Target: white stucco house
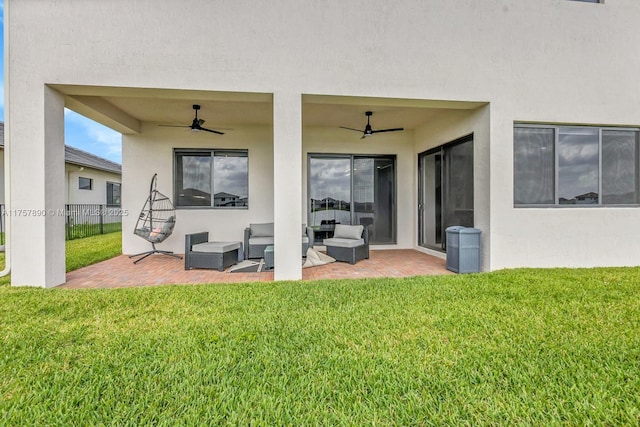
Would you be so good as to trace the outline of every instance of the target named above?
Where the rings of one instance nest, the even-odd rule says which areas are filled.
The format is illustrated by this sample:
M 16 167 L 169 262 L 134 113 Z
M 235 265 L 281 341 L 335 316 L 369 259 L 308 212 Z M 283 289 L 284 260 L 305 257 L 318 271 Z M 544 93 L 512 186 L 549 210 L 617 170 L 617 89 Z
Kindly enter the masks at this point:
M 638 133 L 640 126 L 640 3 L 636 0 L 473 0 L 339 1 L 277 0 L 269 2 L 143 0 L 98 2 L 5 0 L 6 153 L 10 164 L 10 209 L 56 210 L 63 203 L 65 188 L 63 113 L 64 106 L 123 133 L 123 208 L 135 213 L 146 197 L 150 176 L 158 172 L 158 190 L 173 197 L 178 206 L 176 229 L 163 248 L 182 253 L 185 233 L 207 231 L 218 240 L 241 240 L 242 230 L 250 223 L 275 221 L 275 279 L 301 279 L 300 225 L 329 221 L 370 224 L 373 248 L 409 248 L 442 255 L 445 228 L 452 224 L 482 229 L 482 268 L 619 266 L 640 264 L 640 151 Z M 63 218 L 46 215 L 11 217 L 12 285 L 54 286 L 65 282 Z M 146 250 L 145 241 L 123 232 L 123 251 L 128 254 Z M 195 105 L 199 105 L 198 116 L 213 133 L 165 125 L 192 125 Z M 221 207 L 214 194 L 229 193 L 243 202 Z M 368 119 L 372 130 L 401 129 L 363 137 Z M 123 229 L 134 229 L 135 215 L 124 218 Z
M 97 204 L 119 206 L 121 197 L 121 165 L 88 152 L 69 146 L 65 146 L 65 154 L 64 158 L 65 166 L 65 204 Z M 0 204 L 5 204 L 4 167 L 4 123 L 0 121 Z

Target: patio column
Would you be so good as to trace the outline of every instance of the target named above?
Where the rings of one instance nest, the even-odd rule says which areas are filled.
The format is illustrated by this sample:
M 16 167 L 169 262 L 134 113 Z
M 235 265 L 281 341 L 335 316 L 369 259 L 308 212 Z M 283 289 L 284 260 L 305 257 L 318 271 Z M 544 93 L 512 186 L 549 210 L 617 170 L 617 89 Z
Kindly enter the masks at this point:
M 11 186 L 9 211 L 11 226 L 11 239 L 9 243 L 11 254 L 11 284 L 17 286 L 53 287 L 65 283 L 65 224 L 64 205 L 65 201 L 64 170 L 64 97 L 56 91 L 43 85 L 21 86 L 8 97 L 8 136 Z
M 274 244 L 275 280 L 298 280 L 302 278 L 301 260 L 302 256 L 302 219 L 302 98 L 300 93 L 291 93 L 275 92 L 273 98 L 274 180 Z

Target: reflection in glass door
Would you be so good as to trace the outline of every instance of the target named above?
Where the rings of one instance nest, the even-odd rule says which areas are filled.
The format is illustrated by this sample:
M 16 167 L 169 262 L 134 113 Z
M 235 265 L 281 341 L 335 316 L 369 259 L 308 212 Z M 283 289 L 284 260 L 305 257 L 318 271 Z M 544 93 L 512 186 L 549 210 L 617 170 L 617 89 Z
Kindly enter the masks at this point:
M 336 157 L 312 157 L 309 161 L 309 196 L 310 200 L 309 213 L 309 223 L 312 227 L 330 223 L 351 224 L 350 202 L 351 198 L 351 159 Z
M 426 152 L 419 155 L 419 174 L 418 225 L 419 231 L 418 242 L 420 246 L 435 249 L 445 250 L 445 231 L 447 227 L 454 225 L 472 227 L 474 223 L 473 158 L 473 137 L 469 136 Z
M 316 242 L 320 245 L 323 238 L 330 237 L 335 224 L 361 224 L 369 227 L 371 244 L 396 244 L 396 209 L 395 186 L 395 156 L 376 156 L 311 154 L 308 165 L 309 223 L 316 231 Z

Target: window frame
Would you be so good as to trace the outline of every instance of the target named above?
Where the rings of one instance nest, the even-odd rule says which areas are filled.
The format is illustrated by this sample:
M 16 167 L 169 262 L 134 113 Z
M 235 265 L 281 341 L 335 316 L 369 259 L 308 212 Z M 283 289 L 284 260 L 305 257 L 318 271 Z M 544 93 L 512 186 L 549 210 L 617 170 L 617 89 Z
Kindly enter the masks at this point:
M 83 190 L 92 191 L 93 189 L 93 178 L 88 178 L 79 176 L 78 179 L 78 188 L 79 190 Z M 81 183 L 82 181 L 83 180 L 87 180 L 89 184 L 87 189 L 86 185 L 84 188 Z
M 110 181 L 106 181 L 106 205 L 109 206 L 121 206 L 121 199 L 122 195 L 121 190 L 122 185 L 121 182 Z M 120 190 L 119 197 L 120 201 L 119 203 L 109 203 L 109 186 L 112 186 L 111 194 L 112 198 L 112 202 L 113 202 L 113 185 L 117 185 Z
M 173 198 L 175 209 L 184 209 L 207 210 L 211 209 L 220 210 L 249 210 L 249 173 L 250 169 L 249 158 L 249 150 L 245 149 L 207 148 L 173 148 Z M 210 178 L 211 188 L 211 205 L 205 206 L 187 206 L 179 205 L 179 198 L 177 185 L 178 171 L 178 164 L 177 159 L 179 155 L 199 154 L 208 154 L 211 160 L 211 174 Z M 247 161 L 247 169 L 246 173 L 247 183 L 247 201 L 246 206 L 215 206 L 215 186 L 214 178 L 215 174 L 214 169 L 214 159 L 217 153 L 235 153 L 244 155 L 237 157 L 246 157 Z
M 356 159 L 388 159 L 393 161 L 393 197 L 391 203 L 391 207 L 393 211 L 392 227 L 391 231 L 392 235 L 391 241 L 385 242 L 374 242 L 371 244 L 380 245 L 392 245 L 397 244 L 398 238 L 398 205 L 397 201 L 398 195 L 398 165 L 397 154 L 376 154 L 354 153 L 335 153 L 307 152 L 306 189 L 307 223 L 310 227 L 313 227 L 311 219 L 312 212 L 311 193 L 311 163 L 312 159 L 342 159 L 349 160 L 350 174 L 349 182 L 350 202 L 350 224 L 352 223 L 356 213 L 355 208 L 355 196 L 354 163 Z
M 640 196 L 638 203 L 624 204 L 607 204 L 603 203 L 602 191 L 603 173 L 602 155 L 603 135 L 603 131 L 625 131 L 636 132 L 640 140 L 640 128 L 636 127 L 610 126 L 605 126 L 574 124 L 514 122 L 513 128 L 514 134 L 512 147 L 513 151 L 512 164 L 513 168 L 513 184 L 512 199 L 514 208 L 611 208 L 617 208 L 640 207 Z M 560 128 L 593 128 L 598 129 L 598 204 L 559 204 L 559 157 L 558 153 L 559 133 Z M 554 204 L 546 204 L 516 203 L 515 196 L 516 178 L 515 169 L 516 160 L 515 139 L 515 128 L 526 128 L 553 129 L 554 133 L 554 141 L 553 145 L 554 157 L 553 161 L 554 165 Z M 636 172 L 637 178 L 636 187 L 636 191 L 640 194 L 640 166 L 636 158 L 636 163 L 637 167 Z M 636 154 L 640 157 L 640 151 Z

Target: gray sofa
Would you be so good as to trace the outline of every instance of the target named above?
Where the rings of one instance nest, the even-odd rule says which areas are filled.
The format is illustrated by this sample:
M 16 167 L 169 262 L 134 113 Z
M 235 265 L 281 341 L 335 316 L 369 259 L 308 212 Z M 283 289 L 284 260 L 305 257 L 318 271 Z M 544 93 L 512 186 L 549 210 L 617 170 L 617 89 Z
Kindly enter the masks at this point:
M 274 245 L 274 223 L 261 223 L 257 224 L 252 224 L 244 230 L 244 249 L 245 259 L 256 258 L 263 258 L 265 247 Z M 312 228 L 303 223 L 301 236 L 302 248 L 302 255 L 305 256 L 308 248 L 313 247 L 314 237 L 314 232 Z

